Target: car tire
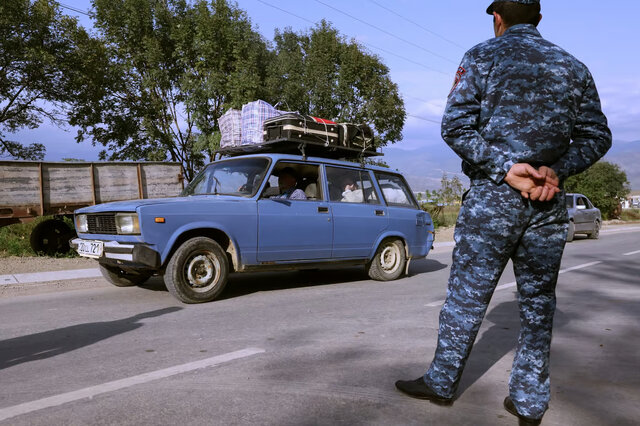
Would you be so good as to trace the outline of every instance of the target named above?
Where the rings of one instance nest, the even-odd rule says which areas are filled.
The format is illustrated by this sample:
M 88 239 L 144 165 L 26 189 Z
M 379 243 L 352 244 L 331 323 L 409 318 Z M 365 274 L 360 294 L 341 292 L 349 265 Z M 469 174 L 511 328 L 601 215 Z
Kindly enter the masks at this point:
M 594 223 L 594 230 L 589 234 L 589 238 L 592 239 L 599 239 L 599 237 L 601 225 L 600 221 L 596 220 Z
M 127 287 L 141 285 L 149 279 L 152 274 L 147 272 L 135 273 L 130 273 L 122 271 L 121 269 L 117 267 L 100 264 L 100 271 L 104 278 L 108 280 L 112 285 L 119 287 Z
M 39 253 L 43 253 L 49 256 L 66 253 L 70 250 L 69 241 L 74 235 L 74 230 L 67 225 L 64 221 L 56 219 L 48 219 L 35 226 L 30 235 L 30 245 L 34 252 Z
M 575 226 L 573 221 L 569 221 L 568 228 L 568 232 L 566 241 L 568 242 L 572 242 L 574 240 L 575 232 Z
M 228 279 L 229 267 L 228 259 L 225 252 L 217 242 L 209 238 L 203 237 L 196 237 L 186 241 L 175 251 L 167 265 L 164 277 L 165 284 L 169 292 L 182 302 L 190 304 L 208 302 L 216 299 L 223 291 Z
M 403 242 L 399 239 L 387 239 L 380 244 L 372 260 L 366 266 L 367 271 L 370 278 L 377 281 L 389 281 L 397 279 L 404 273 L 406 265 L 406 254 Z

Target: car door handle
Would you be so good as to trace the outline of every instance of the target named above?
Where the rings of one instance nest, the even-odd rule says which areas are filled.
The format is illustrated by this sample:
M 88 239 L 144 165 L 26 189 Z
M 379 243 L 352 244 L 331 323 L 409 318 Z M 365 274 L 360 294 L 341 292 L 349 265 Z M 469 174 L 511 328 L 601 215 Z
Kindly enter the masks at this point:
M 385 214 L 384 210 L 375 210 L 375 214 L 378 216 L 384 216 Z
M 325 206 L 319 206 L 317 209 L 318 212 L 321 213 L 327 213 L 329 212 L 329 208 Z

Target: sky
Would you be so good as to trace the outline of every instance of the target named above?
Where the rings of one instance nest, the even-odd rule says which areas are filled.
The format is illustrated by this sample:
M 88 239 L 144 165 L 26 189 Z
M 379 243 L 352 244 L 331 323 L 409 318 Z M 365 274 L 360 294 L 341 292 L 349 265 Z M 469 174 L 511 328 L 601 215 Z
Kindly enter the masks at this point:
M 459 162 L 440 137 L 440 121 L 459 61 L 466 50 L 493 36 L 492 18 L 484 12 L 491 0 L 436 1 L 432 0 L 238 0 L 238 6 L 246 12 L 256 28 L 267 40 L 272 41 L 275 29 L 289 27 L 296 31 L 305 31 L 322 19 L 329 21 L 346 37 L 358 40 L 371 53 L 379 56 L 389 68 L 392 80 L 398 84 L 408 116 L 403 133 L 404 139 L 385 151 L 392 158 L 400 149 L 432 154 L 441 166 L 438 172 L 460 173 Z M 592 0 L 541 0 L 543 18 L 538 28 L 543 36 L 571 53 L 588 66 L 594 77 L 613 134 L 616 151 L 640 155 L 640 56 L 639 52 L 640 28 L 636 23 L 640 10 L 640 3 L 636 0 L 616 0 L 608 3 Z M 68 157 L 96 160 L 99 147 L 92 147 L 90 142 L 74 143 L 75 129 L 60 129 L 45 123 L 38 129 L 20 132 L 14 139 L 27 143 L 36 141 L 43 142 L 47 148 L 46 160 L 53 161 Z M 60 0 L 61 4 L 87 12 L 91 7 L 91 0 Z M 77 16 L 82 25 L 91 29 L 91 19 L 68 9 L 63 9 L 66 14 Z M 622 168 L 632 175 L 635 162 Z M 640 190 L 640 176 L 638 182 L 632 181 L 633 187 Z M 619 154 L 624 159 L 629 161 L 630 155 Z M 414 164 L 414 169 L 419 170 L 421 166 Z M 616 5 L 608 10 L 606 5 Z

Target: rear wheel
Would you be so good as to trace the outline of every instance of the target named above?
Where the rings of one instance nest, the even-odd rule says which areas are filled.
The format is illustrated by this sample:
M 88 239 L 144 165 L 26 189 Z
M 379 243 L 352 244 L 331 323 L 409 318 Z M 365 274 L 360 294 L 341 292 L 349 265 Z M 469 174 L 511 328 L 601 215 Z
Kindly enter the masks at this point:
M 406 264 L 406 256 L 404 244 L 400 239 L 389 239 L 383 241 L 378 248 L 372 260 L 366 266 L 369 277 L 374 280 L 381 281 L 388 281 L 397 279 L 403 274 Z
M 147 272 L 133 273 L 126 272 L 117 267 L 100 264 L 99 266 L 102 276 L 115 286 L 120 287 L 124 287 L 140 285 L 147 281 L 151 276 L 152 274 Z
M 64 254 L 70 250 L 69 241 L 74 235 L 74 230 L 69 227 L 64 221 L 55 219 L 48 219 L 35 226 L 30 235 L 30 247 L 37 253 L 43 253 L 47 255 Z
M 568 227 L 568 232 L 566 241 L 568 242 L 572 242 L 574 238 L 575 234 L 575 226 L 573 221 L 570 221 Z
M 594 223 L 594 227 L 592 232 L 589 234 L 589 238 L 592 239 L 599 239 L 599 236 L 601 225 L 600 221 L 596 220 Z
M 186 241 L 175 252 L 167 265 L 164 280 L 169 292 L 184 303 L 200 303 L 214 300 L 221 294 L 227 282 L 229 269 L 228 259 L 224 251 L 216 241 L 205 237 L 197 237 Z

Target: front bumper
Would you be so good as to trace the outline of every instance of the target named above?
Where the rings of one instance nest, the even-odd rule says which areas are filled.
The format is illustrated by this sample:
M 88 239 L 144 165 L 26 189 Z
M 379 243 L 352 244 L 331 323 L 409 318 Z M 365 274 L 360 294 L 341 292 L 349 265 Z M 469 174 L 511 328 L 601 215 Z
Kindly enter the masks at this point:
M 103 251 L 101 257 L 89 256 L 84 256 L 96 259 L 101 263 L 107 263 L 119 265 L 126 265 L 134 267 L 138 267 L 151 268 L 155 269 L 160 267 L 160 254 L 145 244 L 133 243 L 122 243 L 115 241 L 103 241 Z M 81 241 L 96 241 L 87 239 L 75 238 L 69 242 L 70 246 L 77 251 L 78 246 Z

